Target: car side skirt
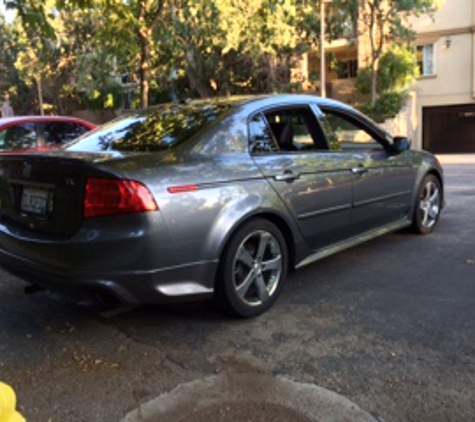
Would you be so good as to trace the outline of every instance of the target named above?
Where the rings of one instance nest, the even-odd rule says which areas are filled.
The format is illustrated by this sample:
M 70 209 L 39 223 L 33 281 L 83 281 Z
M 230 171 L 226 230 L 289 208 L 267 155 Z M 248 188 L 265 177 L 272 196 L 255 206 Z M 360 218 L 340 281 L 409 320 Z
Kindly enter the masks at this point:
M 350 248 L 359 244 L 380 236 L 405 228 L 411 225 L 410 221 L 406 219 L 398 221 L 367 232 L 344 241 L 333 244 L 327 247 L 323 248 L 308 256 L 297 264 L 295 267 L 297 269 L 329 256 Z

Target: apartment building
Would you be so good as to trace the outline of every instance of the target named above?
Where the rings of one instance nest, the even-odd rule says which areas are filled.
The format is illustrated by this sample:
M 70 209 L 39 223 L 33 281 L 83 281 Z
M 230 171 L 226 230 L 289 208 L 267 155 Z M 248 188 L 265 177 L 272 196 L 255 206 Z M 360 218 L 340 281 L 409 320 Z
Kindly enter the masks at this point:
M 419 123 L 418 127 L 417 142 L 422 148 L 438 153 L 454 153 L 475 152 L 475 0 L 442 0 L 440 8 L 432 16 L 424 16 L 410 20 L 414 29 L 417 33 L 416 50 L 421 76 L 414 88 L 416 94 L 417 114 Z
M 454 153 L 475 152 L 475 0 L 440 0 L 438 10 L 430 16 L 426 15 L 416 18 L 411 18 L 410 22 L 417 35 L 415 50 L 421 75 L 413 89 L 408 106 L 398 118 L 395 126 L 392 121 L 390 125 L 400 135 L 406 135 L 412 138 L 414 148 L 418 149 L 423 148 L 436 153 Z M 365 99 L 358 95 L 354 87 L 358 70 L 365 62 L 365 36 L 360 33 L 351 33 L 345 38 L 326 43 L 327 68 L 326 73 L 326 91 L 328 96 L 350 104 L 360 102 Z M 311 75 L 320 69 L 320 51 L 315 51 L 305 56 L 301 64 L 304 75 L 308 82 L 302 86 L 305 92 L 320 93 L 319 81 L 311 82 Z

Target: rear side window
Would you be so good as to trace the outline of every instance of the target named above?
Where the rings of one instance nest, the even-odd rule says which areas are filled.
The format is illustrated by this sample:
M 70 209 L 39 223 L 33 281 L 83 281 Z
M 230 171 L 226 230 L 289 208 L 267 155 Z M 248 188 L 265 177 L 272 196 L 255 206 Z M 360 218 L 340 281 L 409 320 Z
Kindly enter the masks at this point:
M 276 152 L 280 149 L 270 127 L 267 122 L 263 114 L 256 114 L 251 120 L 249 125 L 250 137 L 250 141 L 249 148 L 250 152 L 256 154 L 261 153 Z
M 231 103 L 214 103 L 210 101 L 196 104 L 168 104 L 154 108 L 142 114 L 137 114 L 119 119 L 103 126 L 89 135 L 65 147 L 69 151 L 83 151 L 87 152 L 118 151 L 143 152 L 167 150 L 183 143 L 203 128 L 210 125 L 224 115 L 227 110 L 231 107 Z
M 76 123 L 62 122 L 52 122 L 48 123 L 43 123 L 43 132 L 44 142 L 45 146 L 50 146 L 59 144 L 63 144 L 71 141 L 88 131 L 86 127 Z
M 2 150 L 6 151 L 13 150 L 19 150 L 24 149 L 33 148 L 37 146 L 37 134 L 36 125 L 33 123 L 25 123 L 20 125 L 14 126 L 8 128 L 3 132 L 1 136 L 2 144 Z

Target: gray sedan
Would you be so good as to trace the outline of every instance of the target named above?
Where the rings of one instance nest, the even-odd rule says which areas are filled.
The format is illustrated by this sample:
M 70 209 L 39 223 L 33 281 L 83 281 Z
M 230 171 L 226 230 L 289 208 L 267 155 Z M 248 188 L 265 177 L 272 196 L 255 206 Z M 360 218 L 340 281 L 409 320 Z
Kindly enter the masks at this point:
M 410 150 L 410 143 L 405 137 L 392 137 L 357 111 L 336 101 L 301 95 L 242 97 L 166 104 L 120 118 L 56 151 L 0 156 L 0 263 L 9 271 L 32 284 L 29 290 L 44 288 L 60 292 L 91 295 L 128 304 L 159 303 L 212 297 L 223 310 L 242 317 L 255 316 L 269 309 L 279 297 L 287 272 L 377 236 L 405 228 L 424 234 L 433 232 L 443 205 L 443 171 L 436 158 L 427 152 Z

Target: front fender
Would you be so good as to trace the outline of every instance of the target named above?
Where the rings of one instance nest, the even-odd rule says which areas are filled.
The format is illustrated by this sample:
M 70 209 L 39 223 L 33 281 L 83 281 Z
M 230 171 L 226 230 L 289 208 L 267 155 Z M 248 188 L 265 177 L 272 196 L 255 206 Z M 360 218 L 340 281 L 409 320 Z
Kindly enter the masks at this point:
M 425 176 L 429 174 L 434 174 L 439 180 L 441 185 L 442 203 L 442 207 L 446 206 L 445 205 L 444 178 L 443 168 L 436 157 L 431 154 L 424 152 L 417 152 L 425 154 L 421 163 L 418 167 L 418 170 L 415 182 L 413 191 L 412 196 L 411 206 L 409 215 L 412 216 L 414 212 L 414 207 L 417 201 L 417 196 L 422 182 Z

